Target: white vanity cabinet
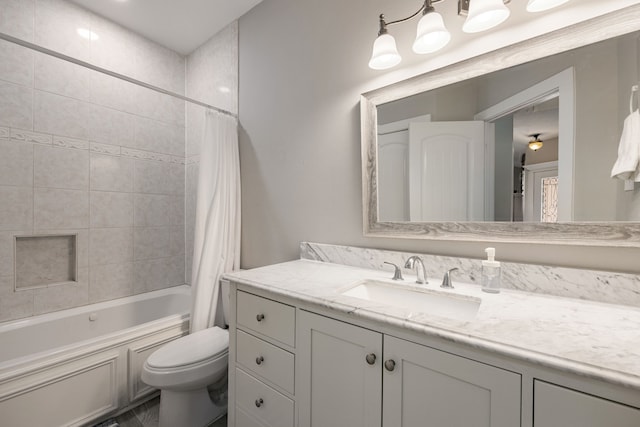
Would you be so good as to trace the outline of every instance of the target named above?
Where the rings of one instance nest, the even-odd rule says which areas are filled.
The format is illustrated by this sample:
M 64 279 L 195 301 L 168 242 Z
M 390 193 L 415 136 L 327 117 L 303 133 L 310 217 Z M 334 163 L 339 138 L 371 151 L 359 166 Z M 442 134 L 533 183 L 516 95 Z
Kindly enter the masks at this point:
M 295 421 L 294 380 L 295 356 L 292 350 L 295 344 L 295 307 L 245 292 L 238 291 L 235 295 L 235 321 L 231 321 L 230 336 L 230 391 L 233 395 L 230 400 L 229 421 L 239 427 L 294 427 Z
M 592 427 L 640 427 L 640 409 L 635 408 L 588 394 L 542 381 L 534 380 L 534 427 L 562 427 L 569 426 Z
M 231 296 L 229 378 L 229 427 L 575 427 L 640 427 L 640 394 L 637 390 L 555 368 L 524 358 L 515 358 L 428 335 L 413 332 L 404 328 L 334 310 L 233 282 Z
M 367 329 L 307 312 L 301 311 L 298 317 L 298 367 L 300 427 L 371 426 L 396 427 L 430 426 L 439 427 L 512 427 L 520 425 L 520 400 L 521 378 L 518 374 Z

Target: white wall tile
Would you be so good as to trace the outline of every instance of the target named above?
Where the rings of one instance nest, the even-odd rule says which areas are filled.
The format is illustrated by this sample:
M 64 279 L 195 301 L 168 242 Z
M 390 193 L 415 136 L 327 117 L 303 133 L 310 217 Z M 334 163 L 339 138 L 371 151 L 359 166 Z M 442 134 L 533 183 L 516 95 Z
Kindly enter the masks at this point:
M 185 225 L 185 211 L 184 196 L 170 196 L 170 206 L 171 212 L 170 225 Z
M 89 261 L 91 266 L 118 263 L 131 262 L 133 259 L 133 238 L 134 234 L 132 228 L 92 228 L 90 231 L 90 256 Z
M 77 31 L 78 28 L 91 29 L 91 13 L 69 1 L 61 0 L 36 0 L 35 21 L 35 43 L 39 45 L 66 55 L 85 61 L 90 61 L 90 41 L 80 36 Z
M 165 258 L 170 256 L 170 237 L 170 227 L 136 227 L 134 230 L 134 261 L 150 259 Z
M 181 225 L 179 226 L 171 226 L 169 232 L 170 239 L 169 244 L 169 256 L 185 256 L 185 226 Z
M 62 235 L 67 235 L 76 234 L 76 259 L 78 268 L 84 268 L 89 266 L 89 229 L 84 228 L 82 229 L 41 229 L 37 231 L 37 234 Z M 22 234 L 33 234 L 32 232 Z
M 47 145 L 52 145 L 52 135 L 18 129 L 10 129 L 10 138 L 15 141 Z
M 187 79 L 186 83 L 188 96 L 193 97 L 207 103 L 237 114 L 238 105 L 238 23 L 235 21 L 216 34 L 208 41 L 187 57 Z
M 34 191 L 34 226 L 36 230 L 51 229 L 68 229 L 89 228 L 89 192 L 81 190 L 53 189 L 49 188 L 36 188 Z
M 160 194 L 184 194 L 184 165 L 162 162 L 153 161 L 135 160 L 134 187 L 134 191 L 139 193 Z
M 191 157 L 200 153 L 200 146 L 202 141 L 204 126 L 205 109 L 202 107 L 188 102 L 186 110 L 186 150 L 185 157 Z
M 26 86 L 32 86 L 34 75 L 34 52 L 29 49 L 0 39 L 0 80 L 4 80 L 9 82 Z
M 0 32 L 5 33 L 17 38 L 31 42 L 33 41 L 34 33 L 34 0 L 2 0 L 2 6 L 0 16 Z
M 140 36 L 106 19 L 94 14 L 91 18 L 92 23 L 91 27 L 94 32 L 99 35 L 99 38 L 91 42 L 91 63 L 100 67 L 131 77 L 135 77 L 137 67 L 138 57 L 137 41 Z
M 34 87 L 37 89 L 85 101 L 90 101 L 90 87 L 92 71 L 84 67 L 41 53 L 36 53 L 35 58 L 35 70 Z
M 78 100 L 42 91 L 36 90 L 34 101 L 34 130 L 42 132 L 82 139 L 88 139 L 89 135 L 89 104 Z
M 34 183 L 36 187 L 89 190 L 89 152 L 85 150 L 71 149 L 36 145 L 34 148 Z
M 91 99 L 93 103 L 121 111 L 131 113 L 135 113 L 137 109 L 136 105 L 138 101 L 136 97 L 137 92 L 136 85 L 120 79 L 104 74 L 97 72 L 92 72 L 90 80 L 91 82 Z
M 13 286 L 14 280 L 13 276 L 0 276 L 0 322 L 32 316 L 33 314 L 33 290 L 28 290 L 14 291 Z
M 89 300 L 88 297 L 88 268 L 83 268 L 78 270 L 78 282 L 55 285 L 46 288 L 34 289 L 33 292 L 34 296 L 33 301 L 35 315 L 56 311 L 87 304 Z
M 185 71 L 185 59 L 180 54 L 141 37 L 137 44 L 137 67 L 136 78 L 154 85 L 180 94 L 184 94 Z
M 92 267 L 90 276 L 89 299 L 90 303 L 108 300 L 128 296 L 133 294 L 133 264 L 129 262 L 125 263 L 119 263 L 104 265 L 97 265 Z
M 185 120 L 185 102 L 177 98 L 154 91 L 141 86 L 136 86 L 136 114 L 145 117 L 168 123 L 184 126 Z
M 91 153 L 90 156 L 90 186 L 91 190 L 123 192 L 133 192 L 134 160 L 129 158 Z
M 88 104 L 88 119 L 89 139 L 96 142 L 114 145 L 119 145 L 132 146 L 135 136 L 135 125 L 136 117 L 131 114 L 94 104 Z
M 4 126 L 29 130 L 33 130 L 33 107 L 32 103 L 33 97 L 33 90 L 30 88 L 0 81 L 0 126 Z
M 26 230 L 31 229 L 33 225 L 33 187 L 0 186 L 0 230 Z
M 165 123 L 150 119 L 137 116 L 135 132 L 135 140 L 133 148 L 149 151 L 164 153 L 184 157 L 185 143 L 184 127 Z
M 137 294 L 179 285 L 184 284 L 184 257 L 167 258 L 134 262 L 134 294 Z
M 28 143 L 27 144 L 6 140 L 0 141 L 0 185 L 23 186 L 33 186 L 33 145 Z
M 134 211 L 133 194 L 129 193 L 90 191 L 90 225 L 92 228 L 99 227 L 130 227 L 133 225 Z
M 134 225 L 137 227 L 143 227 L 166 226 L 172 225 L 173 216 L 172 209 L 173 196 L 148 194 L 142 194 L 136 193 L 134 196 Z
M 0 231 L 0 276 L 13 276 L 14 272 L 14 235 L 21 235 L 30 234 L 30 230 L 17 230 L 15 231 Z

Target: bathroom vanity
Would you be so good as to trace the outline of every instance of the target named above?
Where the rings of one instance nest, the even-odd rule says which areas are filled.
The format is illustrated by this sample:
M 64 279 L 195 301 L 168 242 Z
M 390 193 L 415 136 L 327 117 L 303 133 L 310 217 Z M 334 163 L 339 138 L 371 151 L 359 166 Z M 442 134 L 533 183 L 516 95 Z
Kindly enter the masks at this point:
M 454 282 L 454 290 L 441 290 L 437 279 L 431 277 L 429 285 L 413 285 L 410 276 L 400 285 L 392 281 L 388 272 L 306 260 L 300 260 L 226 275 L 232 281 L 229 368 L 229 425 L 241 427 L 344 426 L 432 426 L 549 427 L 570 426 L 593 427 L 636 427 L 640 425 L 640 355 L 639 343 L 640 309 L 509 290 L 494 295 L 481 292 L 478 285 Z M 453 307 L 436 315 L 394 302 L 398 293 L 412 292 L 416 299 L 443 298 L 437 305 Z M 352 292 L 358 287 L 371 286 L 369 294 Z M 375 295 L 374 287 L 387 289 L 388 294 Z

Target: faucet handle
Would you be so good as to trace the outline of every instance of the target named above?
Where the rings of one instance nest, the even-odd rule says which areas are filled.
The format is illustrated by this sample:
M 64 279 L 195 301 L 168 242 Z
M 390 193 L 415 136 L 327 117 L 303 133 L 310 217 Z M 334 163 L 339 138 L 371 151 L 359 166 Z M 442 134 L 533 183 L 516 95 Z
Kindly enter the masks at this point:
M 459 269 L 456 267 L 448 270 L 444 275 L 443 280 L 440 288 L 444 288 L 453 289 L 454 287 L 451 280 L 450 275 L 452 271 L 455 271 Z
M 383 264 L 388 264 L 393 266 L 395 269 L 394 273 L 393 280 L 404 280 L 403 275 L 402 277 L 402 272 L 399 266 L 393 263 L 384 261 Z

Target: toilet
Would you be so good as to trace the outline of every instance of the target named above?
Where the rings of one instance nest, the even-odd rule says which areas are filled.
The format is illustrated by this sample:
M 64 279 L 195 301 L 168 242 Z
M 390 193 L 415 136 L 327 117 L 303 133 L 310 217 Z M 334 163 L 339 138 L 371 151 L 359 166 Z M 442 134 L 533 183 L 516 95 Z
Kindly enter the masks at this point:
M 159 427 L 171 427 L 184 426 L 203 427 L 225 414 L 227 410 L 225 398 L 215 402 L 210 396 L 209 387 L 217 384 L 221 387 L 226 387 L 229 337 L 227 330 L 216 326 L 184 336 L 165 345 L 150 355 L 144 364 L 141 376 L 142 381 L 148 385 L 161 390 L 160 403 Z M 228 320 L 229 288 L 228 282 L 221 281 L 221 293 L 224 318 Z M 221 394 L 226 395 L 224 389 Z

